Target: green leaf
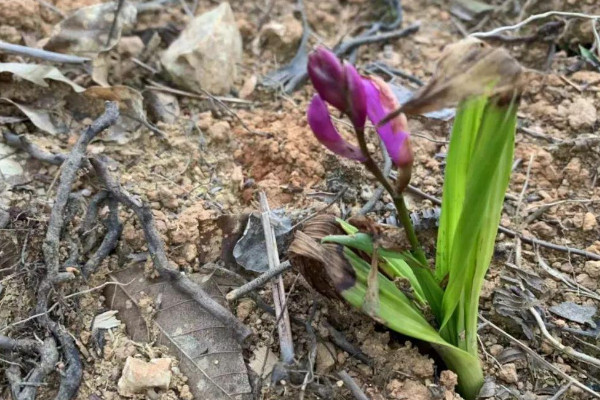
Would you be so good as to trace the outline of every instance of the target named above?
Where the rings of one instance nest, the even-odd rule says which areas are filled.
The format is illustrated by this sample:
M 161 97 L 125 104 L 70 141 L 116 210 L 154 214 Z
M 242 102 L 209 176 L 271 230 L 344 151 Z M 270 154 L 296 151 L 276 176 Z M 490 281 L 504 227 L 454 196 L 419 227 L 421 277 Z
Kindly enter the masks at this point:
M 338 222 L 343 230 L 349 235 L 353 235 L 359 232 L 359 229 L 355 227 L 346 221 L 342 219 L 338 218 L 336 218 L 336 222 Z
M 457 224 L 463 209 L 467 180 L 467 176 L 474 145 L 487 99 L 483 96 L 465 101 L 459 105 L 451 134 L 451 141 L 446 161 L 442 205 L 438 232 L 436 262 L 435 276 L 439 283 L 449 273 L 450 253 Z
M 486 272 L 490 263 L 511 167 L 514 145 L 514 135 L 516 123 L 516 103 L 499 105 L 493 100 L 489 101 L 484 111 L 467 169 L 462 209 L 454 231 L 454 239 L 450 244 L 448 267 L 449 277 L 443 300 L 443 314 L 442 331 L 451 318 L 454 319 L 454 329 L 443 336 L 448 340 L 454 339 L 453 343 L 466 347 L 465 341 L 461 339 L 465 334 L 465 325 L 476 321 L 479 293 Z M 447 205 L 443 202 L 442 209 Z
M 446 341 L 427 321 L 423 315 L 403 293 L 389 280 L 379 273 L 379 305 L 374 318 L 396 332 L 431 343 L 442 357 L 449 368 L 458 374 L 459 387 L 462 393 L 472 399 L 476 398 L 479 389 L 483 383 L 483 375 L 478 356 L 470 354 Z M 344 254 L 349 261 L 356 274 L 356 281 L 351 287 L 341 292 L 344 299 L 358 309 L 362 309 L 367 289 L 367 278 L 370 265 L 351 250 L 345 247 Z
M 428 266 L 424 266 L 408 251 L 401 253 L 381 248 L 379 248 L 378 253 L 381 258 L 388 263 L 388 268 L 390 262 L 398 262 L 402 261 L 411 268 L 412 273 L 403 273 L 403 267 L 399 267 L 395 270 L 386 270 L 390 275 L 395 276 L 391 272 L 398 274 L 398 276 L 408 279 L 418 298 L 426 300 L 440 324 L 442 319 L 438 317 L 441 312 L 443 292 Z M 362 251 L 371 256 L 373 251 L 373 243 L 371 238 L 368 234 L 362 233 L 357 233 L 353 235 L 331 235 L 322 239 L 323 242 L 330 242 L 340 244 Z
M 579 46 L 579 47 L 582 57 L 589 63 L 593 66 L 598 69 L 600 69 L 600 61 L 593 52 L 580 45 Z

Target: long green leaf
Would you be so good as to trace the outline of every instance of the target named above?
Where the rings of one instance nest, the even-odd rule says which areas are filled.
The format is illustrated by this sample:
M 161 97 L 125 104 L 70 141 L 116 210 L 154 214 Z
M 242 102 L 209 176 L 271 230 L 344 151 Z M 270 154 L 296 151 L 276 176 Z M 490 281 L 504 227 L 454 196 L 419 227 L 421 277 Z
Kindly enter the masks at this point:
M 442 338 L 436 330 L 430 325 L 422 314 L 402 292 L 389 280 L 379 273 L 379 307 L 377 311 L 376 319 L 391 329 L 402 334 L 431 343 L 442 357 L 447 365 L 458 375 L 459 389 L 470 398 L 475 398 L 483 382 L 483 375 L 478 356 L 470 354 L 453 345 Z M 350 262 L 356 274 L 356 281 L 353 286 L 341 292 L 342 296 L 351 304 L 358 309 L 362 308 L 367 288 L 367 276 L 370 268 L 369 264 L 359 257 L 351 250 L 346 247 L 344 251 L 345 256 Z
M 487 99 L 484 96 L 468 100 L 458 107 L 451 135 L 451 142 L 446 161 L 442 206 L 438 232 L 435 277 L 440 282 L 449 272 L 450 253 L 457 224 L 463 209 L 468 170 L 475 141 Z
M 517 118 L 517 105 L 513 102 L 508 107 L 491 104 L 489 124 L 490 128 L 496 126 L 496 134 L 506 138 L 504 145 L 500 152 L 501 156 L 493 177 L 487 201 L 487 208 L 483 214 L 489 219 L 482 227 L 479 238 L 480 244 L 477 249 L 477 266 L 471 284 L 471 288 L 466 290 L 466 350 L 475 355 L 477 351 L 477 334 L 479 297 L 486 273 L 493 254 L 497 229 L 501 216 L 505 194 L 509 183 L 513 160 L 516 122 Z
M 484 276 L 490 262 L 504 195 L 508 181 L 506 169 L 507 160 L 512 160 L 512 151 L 514 141 L 515 107 L 505 105 L 499 106 L 490 101 L 485 109 L 468 168 L 463 206 L 454 233 L 448 267 L 449 279 L 444 295 L 443 304 L 444 317 L 441 328 L 452 318 L 457 306 L 461 303 L 466 305 L 468 301 L 472 302 L 471 296 L 474 277 Z M 462 326 L 459 325 L 457 334 L 462 335 Z M 464 314 L 463 308 L 455 319 Z M 468 293 L 468 298 L 464 296 Z
M 436 317 L 440 314 L 442 305 L 443 291 L 435 279 L 432 272 L 427 266 L 423 266 L 414 256 L 408 252 L 400 253 L 381 248 L 377 250 L 379 255 L 391 268 L 395 267 L 389 263 L 398 263 L 402 261 L 409 267 L 412 273 L 401 273 L 405 271 L 403 263 L 399 268 L 394 270 L 401 277 L 408 279 L 418 298 L 426 300 Z M 373 252 L 373 243 L 371 237 L 367 234 L 361 232 L 350 235 L 331 235 L 322 239 L 323 242 L 330 242 L 344 245 L 364 252 L 371 256 Z M 438 318 L 440 324 L 442 320 Z

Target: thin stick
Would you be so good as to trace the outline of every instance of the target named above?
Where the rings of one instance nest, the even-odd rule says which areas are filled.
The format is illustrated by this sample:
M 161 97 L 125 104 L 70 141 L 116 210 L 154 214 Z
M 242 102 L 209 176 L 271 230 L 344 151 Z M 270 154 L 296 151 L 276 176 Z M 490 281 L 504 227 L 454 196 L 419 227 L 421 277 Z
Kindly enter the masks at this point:
M 517 204 L 515 209 L 515 213 L 514 215 L 518 226 L 521 221 L 521 219 L 519 215 L 522 203 L 529 184 L 530 174 L 534 159 L 534 154 L 532 153 L 529 160 L 526 176 L 525 182 L 521 191 L 518 198 Z
M 284 262 L 262 274 L 253 280 L 233 290 L 226 295 L 226 300 L 230 301 L 234 301 L 243 296 L 249 292 L 253 291 L 265 285 L 269 281 L 274 278 L 277 277 L 292 267 L 290 261 L 284 261 Z
M 542 334 L 550 343 L 554 347 L 559 350 L 563 353 L 577 360 L 594 366 L 598 368 L 600 367 L 600 360 L 596 358 L 586 354 L 577 351 L 571 347 L 566 346 L 561 343 L 553 336 L 549 333 L 540 315 L 534 307 L 529 307 L 529 311 L 534 317 Z
M 354 396 L 356 400 L 369 400 L 368 398 L 362 390 L 356 383 L 352 377 L 344 370 L 338 371 L 338 375 Z
M 172 88 L 166 86 L 160 85 L 156 82 L 150 81 L 154 84 L 145 87 L 145 89 L 162 92 L 180 95 L 183 96 L 203 100 L 211 99 L 211 97 L 190 92 Z M 248 100 L 233 98 L 234 97 L 213 96 L 213 98 L 225 102 L 244 104 L 253 104 L 253 102 Z
M 12 133 L 7 131 L 3 131 L 3 137 L 7 144 L 20 149 L 26 152 L 35 159 L 54 165 L 61 165 L 67 157 L 67 155 L 63 153 L 53 154 L 42 149 L 28 140 L 25 136 Z
M 545 13 L 537 14 L 529 16 L 528 18 L 516 24 L 507 26 L 503 26 L 492 30 L 487 32 L 475 32 L 470 35 L 474 37 L 483 38 L 495 35 L 505 31 L 518 29 L 536 20 L 545 18 L 556 15 L 559 16 L 571 17 L 589 19 L 596 19 L 600 18 L 600 15 L 590 15 L 582 13 L 571 12 L 555 11 L 550 11 Z
M 294 359 L 294 348 L 288 310 L 286 306 L 285 291 L 282 277 L 280 275 L 272 285 L 272 289 L 276 314 L 281 356 L 283 362 L 287 364 L 293 363 Z M 265 238 L 268 261 L 270 269 L 274 269 L 280 264 L 278 251 L 275 237 L 270 218 L 270 211 L 265 192 L 260 192 L 259 197 L 261 217 Z
M 115 0 L 118 1 L 114 16 L 105 46 L 108 47 L 112 38 L 113 38 L 117 24 L 118 24 L 118 19 L 122 8 L 124 4 L 124 0 Z
M 548 141 L 552 143 L 561 143 L 562 141 L 553 137 L 547 135 L 529 128 L 525 127 L 518 127 L 517 129 L 522 132 L 536 138 Z
M 591 389 L 574 378 L 565 373 L 547 361 L 533 350 L 523 343 L 490 321 L 479 314 L 479 317 L 484 323 L 497 331 L 506 337 L 531 356 L 542 364 L 548 369 L 567 380 L 571 383 L 595 397 L 600 399 L 600 393 L 597 392 Z
M 0 40 L 0 52 L 10 53 L 35 58 L 42 59 L 47 61 L 60 63 L 81 64 L 90 61 L 90 58 L 58 53 L 30 47 L 8 43 Z
M 14 339 L 0 334 L 0 349 L 11 352 L 19 352 L 32 353 L 36 351 L 38 347 L 39 343 L 37 341 L 30 339 Z
M 538 261 L 538 265 L 552 277 L 561 281 L 565 284 L 571 289 L 579 293 L 595 299 L 600 301 L 600 296 L 591 290 L 585 287 L 580 285 L 572 279 L 548 265 L 546 261 L 543 259 L 539 253 L 539 249 L 536 249 L 536 260 Z
M 562 387 L 550 398 L 547 400 L 559 400 L 562 396 L 570 388 L 572 384 L 570 382 Z
M 369 36 L 360 36 L 343 42 L 334 49 L 334 53 L 339 56 L 343 56 L 358 47 L 367 44 L 371 44 L 394 39 L 403 38 L 418 31 L 420 27 L 420 23 L 416 23 L 408 27 L 397 30 Z

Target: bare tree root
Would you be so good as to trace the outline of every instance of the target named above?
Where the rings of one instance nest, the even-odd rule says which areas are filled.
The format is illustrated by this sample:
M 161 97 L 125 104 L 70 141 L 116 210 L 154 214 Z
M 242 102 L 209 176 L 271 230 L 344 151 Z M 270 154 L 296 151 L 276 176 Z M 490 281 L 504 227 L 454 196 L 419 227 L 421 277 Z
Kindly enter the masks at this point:
M 165 252 L 163 243 L 155 226 L 153 216 L 149 207 L 123 190 L 118 182 L 109 173 L 105 163 L 100 158 L 91 158 L 91 163 L 95 170 L 98 177 L 112 196 L 135 213 L 143 229 L 149 251 L 156 269 L 162 277 L 172 282 L 179 290 L 188 295 L 202 307 L 234 331 L 237 340 L 242 343 L 252 335 L 252 330 L 242 323 L 226 308 L 214 300 L 197 284 L 192 281 L 185 275 L 171 267 Z
M 5 371 L 5 375 L 11 386 L 12 397 L 16 400 L 34 400 L 38 387 L 42 384 L 46 376 L 53 371 L 58 360 L 59 356 L 55 341 L 52 337 L 48 337 L 43 343 L 28 339 L 17 340 L 4 336 L 0 336 L 0 349 L 10 352 L 35 353 L 39 354 L 40 360 L 34 369 L 30 372 L 26 381 L 22 381 L 20 369 L 17 364 L 14 364 Z
M 98 134 L 116 122 L 119 112 L 117 103 L 106 103 L 104 113 L 83 132 L 69 154 L 52 154 L 41 149 L 29 142 L 26 138 L 4 132 L 4 137 L 8 144 L 18 147 L 28 152 L 31 156 L 44 162 L 62 166 L 56 197 L 51 212 L 45 238 L 42 247 L 46 272 L 38 287 L 35 311 L 40 325 L 53 334 L 43 344 L 34 348 L 40 356 L 40 362 L 28 375 L 27 381 L 22 390 L 21 373 L 18 365 L 12 365 L 6 372 L 6 376 L 10 383 L 13 397 L 17 400 L 26 400 L 34 398 L 38 386 L 49 373 L 53 371 L 59 357 L 55 339 L 60 345 L 60 350 L 66 367 L 62 372 L 56 400 L 70 400 L 76 396 L 83 373 L 82 362 L 74 340 L 64 326 L 52 319 L 49 314 L 48 303 L 60 284 L 74 278 L 74 274 L 63 267 L 77 264 L 79 256 L 79 243 L 76 237 L 64 234 L 65 228 L 78 212 L 80 196 L 70 192 L 79 170 L 82 166 L 89 167 L 89 162 L 86 157 L 86 149 L 91 140 Z M 88 262 L 90 266 L 97 265 L 113 249 L 116 242 L 114 229 Z M 36 342 L 26 341 L 15 341 L 9 338 L 0 337 L 0 349 L 25 351 L 30 350 Z M 63 263 L 61 271 L 60 244 L 64 235 L 69 245 L 69 258 Z M 117 231 L 120 235 L 120 223 L 114 224 L 117 210 L 111 212 L 109 225 L 115 225 Z M 91 219 L 97 217 L 97 210 L 91 209 L 88 213 Z
M 100 245 L 94 254 L 87 261 L 82 268 L 83 275 L 86 279 L 94 273 L 104 258 L 105 258 L 114 250 L 117 245 L 118 240 L 123 230 L 123 226 L 120 222 L 118 214 L 119 214 L 119 202 L 111 195 L 108 200 L 109 214 L 106 223 L 106 227 L 107 231 Z
M 65 224 L 66 210 L 73 183 L 77 177 L 77 173 L 85 159 L 87 146 L 96 135 L 115 123 L 119 114 L 117 103 L 110 102 L 105 105 L 105 112 L 84 131 L 63 163 L 55 201 L 51 213 L 45 239 L 42 247 L 46 269 L 46 275 L 40 285 L 38 291 L 36 313 L 43 313 L 39 320 L 41 325 L 50 331 L 61 345 L 61 350 L 66 361 L 66 368 L 60 383 L 56 400 L 68 400 L 74 398 L 80 385 L 83 370 L 80 355 L 73 339 L 62 325 L 51 319 L 47 312 L 49 295 L 54 286 L 74 278 L 74 274 L 70 272 L 60 272 L 60 241 Z
M 60 284 L 76 277 L 68 267 L 76 266 L 82 247 L 84 256 L 93 251 L 98 242 L 96 229 L 99 211 L 106 204 L 110 212 L 104 221 L 106 231 L 100 243 L 80 268 L 85 279 L 91 276 L 103 261 L 117 246 L 123 227 L 119 219 L 119 203 L 134 212 L 142 225 L 149 251 L 156 269 L 162 277 L 171 281 L 179 290 L 188 295 L 201 306 L 233 330 L 238 342 L 243 343 L 253 332 L 243 324 L 227 309 L 214 300 L 198 285 L 171 266 L 165 252 L 163 243 L 155 226 L 152 213 L 148 206 L 123 190 L 117 180 L 110 175 L 103 159 L 87 159 L 86 154 L 87 145 L 96 135 L 114 123 L 119 115 L 116 103 L 106 103 L 105 112 L 80 137 L 69 154 L 53 154 L 40 148 L 22 136 L 4 132 L 3 136 L 7 143 L 23 150 L 39 161 L 62 166 L 55 202 L 52 209 L 45 239 L 42 246 L 46 269 L 46 273 L 38 286 L 35 312 L 41 326 L 53 334 L 43 345 L 36 341 L 26 339 L 16 340 L 0 335 L 0 350 L 29 354 L 34 353 L 40 355 L 40 364 L 27 374 L 28 383 L 32 378 L 40 381 L 36 384 L 23 384 L 19 363 L 13 365 L 4 372 L 10 384 L 14 400 L 27 400 L 35 398 L 35 390 L 47 375 L 53 370 L 59 355 L 57 342 L 66 367 L 62 372 L 56 400 L 71 400 L 77 393 L 83 373 L 80 355 L 73 339 L 64 326 L 50 317 L 48 305 L 50 300 L 57 295 Z M 81 209 L 79 196 L 70 191 L 81 167 L 95 173 L 105 188 L 92 197 L 80 224 L 75 232 L 67 232 L 66 227 Z M 61 240 L 69 246 L 69 258 L 61 263 L 60 254 Z M 52 359 L 52 368 L 47 368 Z

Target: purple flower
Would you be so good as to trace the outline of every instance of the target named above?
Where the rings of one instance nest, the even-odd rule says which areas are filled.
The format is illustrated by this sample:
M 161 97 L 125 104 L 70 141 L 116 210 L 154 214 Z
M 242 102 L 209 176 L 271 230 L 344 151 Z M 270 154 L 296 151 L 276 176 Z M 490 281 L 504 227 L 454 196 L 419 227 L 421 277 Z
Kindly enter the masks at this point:
M 332 52 L 320 46 L 309 55 L 308 68 L 309 77 L 318 94 L 313 97 L 307 112 L 309 124 L 318 140 L 336 154 L 358 161 L 366 161 L 367 157 L 358 147 L 345 141 L 333 125 L 326 103 L 330 104 L 348 116 L 357 132 L 363 132 L 367 116 L 375 126 L 386 116 L 400 107 L 396 98 L 387 84 L 377 77 L 362 77 L 350 63 L 342 63 Z M 408 182 L 413 160 L 406 117 L 401 114 L 376 129 L 390 157 L 401 173 L 400 187 L 404 187 Z
M 309 77 L 313 85 L 323 100 L 330 104 L 342 112 L 346 111 L 347 102 L 346 101 L 345 91 L 341 90 L 344 80 L 344 68 L 342 64 L 335 54 L 320 46 L 309 55 L 307 68 Z
M 315 95 L 312 100 L 308 108 L 307 115 L 308 122 L 317 139 L 326 147 L 333 152 L 341 156 L 354 160 L 364 162 L 366 158 L 357 146 L 351 144 L 344 140 L 336 129 L 333 124 L 326 104 L 319 95 Z
M 347 95 L 348 104 L 347 109 L 347 113 L 351 120 L 355 128 L 364 129 L 367 113 L 367 100 L 365 94 L 365 90 L 363 82 L 363 79 L 354 67 L 348 63 L 344 63 L 345 80 L 345 84 Z
M 355 127 L 363 129 L 366 118 L 366 105 L 364 97 L 364 90 L 361 77 L 353 66 L 347 63 L 342 64 L 335 54 L 323 47 L 318 47 L 315 51 L 310 54 L 307 68 L 310 80 L 322 99 L 344 113 L 348 115 Z
M 404 114 L 401 114 L 376 129 L 387 151 L 395 165 L 402 167 L 412 165 L 413 159 L 410 143 L 407 121 Z M 389 87 L 384 81 L 377 77 L 363 78 L 363 81 L 367 104 L 367 112 L 369 119 L 375 126 L 386 116 L 390 113 L 398 109 L 400 106 L 395 96 Z

